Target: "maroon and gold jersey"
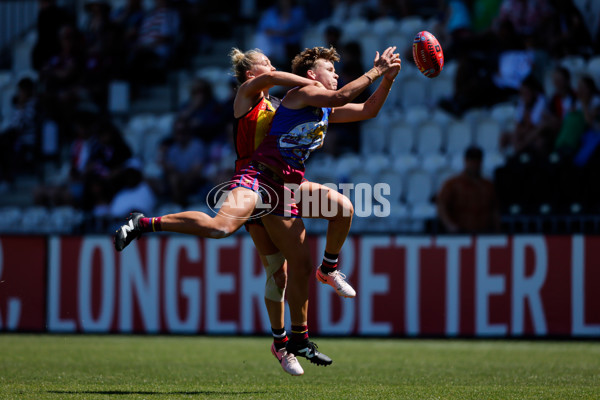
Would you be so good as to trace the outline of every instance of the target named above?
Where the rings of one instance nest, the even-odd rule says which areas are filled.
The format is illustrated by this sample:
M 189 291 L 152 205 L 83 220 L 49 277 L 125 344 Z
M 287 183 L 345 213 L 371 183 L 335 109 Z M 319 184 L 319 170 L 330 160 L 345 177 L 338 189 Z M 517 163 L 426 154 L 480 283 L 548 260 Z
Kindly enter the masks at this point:
M 236 172 L 238 171 L 250 161 L 253 153 L 267 135 L 269 131 L 276 109 L 280 106 L 281 100 L 270 95 L 268 98 L 263 97 L 250 111 L 243 116 L 235 120 L 234 135 L 234 140 L 237 157 L 235 168 Z

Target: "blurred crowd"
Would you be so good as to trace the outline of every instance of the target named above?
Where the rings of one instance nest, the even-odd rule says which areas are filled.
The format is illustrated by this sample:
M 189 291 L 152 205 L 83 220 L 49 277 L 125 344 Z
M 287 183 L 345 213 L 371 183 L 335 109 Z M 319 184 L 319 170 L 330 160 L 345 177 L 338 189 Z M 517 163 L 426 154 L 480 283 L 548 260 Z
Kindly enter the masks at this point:
M 116 80 L 128 82 L 133 100 L 144 95 L 144 87 L 167 82 L 168 72 L 190 68 L 193 57 L 210 53 L 215 39 L 235 37 L 235 26 L 252 26 L 255 46 L 261 48 L 279 69 L 289 70 L 289 62 L 301 48 L 303 33 L 323 21 L 329 21 L 324 38 L 339 51 L 343 59 L 336 67 L 340 76 L 339 87 L 365 72 L 358 41 L 342 41 L 342 25 L 357 16 L 372 21 L 384 18 L 400 19 L 417 15 L 434 22 L 431 29 L 444 46 L 445 59 L 458 61 L 452 96 L 441 100 L 438 107 L 459 118 L 471 109 L 509 101 L 517 105 L 516 117 L 497 145 L 508 158 L 493 178 L 495 205 L 490 212 L 538 212 L 541 204 L 550 212 L 574 211 L 600 212 L 600 191 L 597 184 L 600 172 L 600 76 L 580 75 L 575 82 L 570 70 L 558 62 L 574 55 L 589 60 L 600 53 L 600 30 L 594 29 L 600 16 L 590 17 L 582 7 L 590 3 L 568 0 L 341 0 L 326 2 L 303 0 L 256 1 L 253 12 L 243 12 L 242 2 L 210 2 L 191 0 L 154 0 L 150 9 L 143 0 L 128 0 L 115 9 L 110 1 L 86 0 L 83 26 L 72 10 L 59 6 L 55 0 L 39 0 L 36 43 L 30 58 L 39 78 L 21 78 L 13 100 L 13 112 L 0 136 L 0 190 L 8 190 L 21 173 L 36 173 L 46 164 L 60 165 L 68 159 L 68 169 L 60 178 L 43 180 L 35 193 L 35 204 L 53 207 L 67 204 L 98 216 L 121 217 L 134 208 L 151 213 L 159 203 L 172 202 L 184 207 L 203 197 L 214 184 L 228 179 L 235 155 L 232 144 L 232 90 L 229 98 L 217 100 L 210 81 L 197 78 L 190 87 L 189 99 L 175 110 L 169 135 L 157 143 L 156 161 L 161 173 L 146 177 L 144 163 L 137 158 L 108 108 L 109 83 Z M 359 124 L 343 124 L 331 128 L 324 151 L 334 154 L 359 151 Z M 448 231 L 497 230 L 495 215 L 485 227 L 459 229 L 453 222 L 443 223 Z M 545 92 L 544 78 L 549 68 L 553 70 L 551 92 Z M 403 54 L 404 63 L 410 63 L 411 55 Z
M 191 84 L 188 99 L 175 110 L 170 134 L 157 144 L 156 162 L 162 169 L 161 176 L 153 180 L 144 177 L 144 163 L 136 158 L 119 125 L 108 109 L 108 90 L 111 81 L 127 81 L 133 98 L 142 96 L 145 87 L 166 82 L 169 71 L 187 67 L 193 55 L 207 50 L 209 43 L 208 31 L 219 11 L 217 6 L 184 1 L 154 0 L 153 8 L 145 9 L 143 0 L 127 0 L 121 8 L 113 9 L 110 2 L 105 0 L 90 0 L 85 2 L 85 25 L 78 27 L 76 14 L 52 0 L 40 0 L 37 24 L 37 40 L 31 55 L 31 63 L 39 75 L 37 80 L 27 77 L 18 82 L 9 123 L 0 135 L 1 150 L 0 190 L 9 191 L 18 175 L 25 173 L 41 173 L 46 165 L 55 164 L 58 168 L 67 160 L 67 170 L 42 182 L 34 194 L 36 204 L 49 207 L 68 205 L 91 212 L 96 216 L 121 216 L 136 206 L 150 213 L 159 201 L 172 201 L 186 206 L 191 196 L 201 193 L 209 182 L 219 178 L 209 166 L 225 156 L 231 158 L 231 101 L 217 102 L 209 82 L 198 78 Z

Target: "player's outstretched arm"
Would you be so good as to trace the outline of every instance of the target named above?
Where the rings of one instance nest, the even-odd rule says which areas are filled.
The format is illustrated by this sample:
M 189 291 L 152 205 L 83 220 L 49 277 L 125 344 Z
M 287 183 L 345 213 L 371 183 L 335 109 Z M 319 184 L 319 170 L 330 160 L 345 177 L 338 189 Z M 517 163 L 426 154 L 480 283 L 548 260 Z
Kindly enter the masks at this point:
M 341 88 L 333 90 L 323 89 L 313 86 L 307 86 L 297 89 L 291 90 L 286 96 L 285 104 L 287 108 L 298 109 L 308 106 L 319 107 L 340 107 L 349 103 L 357 97 L 367 87 L 379 77 L 384 74 L 391 68 L 398 64 L 398 54 L 393 53 L 397 47 L 389 47 L 380 55 L 377 51 L 374 61 L 374 67 L 370 70 L 358 78 L 350 82 Z M 313 71 L 309 70 L 308 77 L 312 79 L 320 79 Z M 330 70 L 331 74 L 336 73 Z M 327 83 L 324 84 L 327 89 Z
M 311 85 L 315 86 L 319 85 L 322 87 L 321 83 L 317 83 L 313 80 L 290 73 L 281 71 L 271 71 L 262 74 L 252 79 L 250 79 L 243 83 L 238 89 L 238 93 L 243 96 L 252 97 L 261 92 L 275 86 L 286 86 L 290 87 L 295 86 L 302 86 Z
M 398 57 L 397 62 L 386 72 L 377 89 L 365 102 L 360 104 L 350 103 L 343 106 L 334 108 L 328 120 L 333 123 L 340 122 L 351 122 L 360 121 L 376 117 L 386 100 L 395 78 L 401 68 L 401 62 Z

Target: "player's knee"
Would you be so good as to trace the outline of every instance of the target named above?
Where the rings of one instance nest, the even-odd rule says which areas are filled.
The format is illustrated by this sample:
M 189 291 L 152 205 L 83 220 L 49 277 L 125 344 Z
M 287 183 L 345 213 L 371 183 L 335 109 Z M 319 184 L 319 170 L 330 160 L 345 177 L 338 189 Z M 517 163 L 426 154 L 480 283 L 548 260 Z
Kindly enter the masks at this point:
M 351 220 L 353 216 L 354 212 L 354 208 L 352 203 L 348 197 L 344 196 L 342 196 L 342 200 L 339 205 L 339 209 L 337 215 L 337 219 L 346 219 Z
M 231 219 L 227 219 L 224 221 L 220 221 L 216 219 L 214 221 L 214 225 L 211 232 L 211 238 L 222 239 L 230 236 L 238 230 L 241 225 L 237 220 Z
M 343 215 L 347 218 L 352 218 L 352 217 L 354 213 L 354 207 L 352 203 L 348 197 L 344 196 L 344 202 L 343 207 L 344 205 L 343 211 Z
M 285 268 L 283 268 L 283 264 L 273 275 L 273 278 L 275 283 L 279 288 L 284 289 L 286 288 L 287 284 L 287 272 Z
M 228 237 L 234 233 L 236 231 L 227 225 L 220 225 L 220 226 L 213 228 L 211 232 L 210 237 L 216 239 L 220 239 Z
M 281 253 L 277 253 L 275 254 L 266 256 L 267 261 L 267 265 L 265 265 L 266 278 L 265 291 L 265 298 L 277 302 L 283 302 L 285 297 L 285 292 L 287 281 L 286 269 L 284 267 L 285 259 Z
M 314 267 L 310 259 L 306 259 L 299 263 L 298 264 L 299 268 L 296 269 L 297 272 L 301 277 L 306 278 L 306 277 L 311 275 L 313 271 L 313 267 Z

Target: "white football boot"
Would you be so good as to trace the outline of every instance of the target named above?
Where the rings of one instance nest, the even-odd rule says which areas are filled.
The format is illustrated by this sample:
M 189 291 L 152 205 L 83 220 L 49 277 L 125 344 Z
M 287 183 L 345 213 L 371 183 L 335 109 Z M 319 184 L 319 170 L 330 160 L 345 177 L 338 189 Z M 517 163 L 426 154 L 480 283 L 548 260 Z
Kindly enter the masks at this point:
M 324 284 L 330 285 L 334 288 L 338 295 L 344 297 L 348 298 L 352 298 L 356 296 L 356 291 L 346 281 L 346 276 L 342 273 L 340 271 L 336 270 L 327 274 L 322 271 L 320 265 L 317 269 L 316 276 L 317 280 Z
M 275 356 L 282 367 L 284 371 L 291 375 L 295 376 L 299 376 L 304 374 L 304 370 L 293 353 L 288 353 L 285 347 L 284 347 L 277 351 L 274 344 L 272 344 L 271 349 L 272 354 Z

